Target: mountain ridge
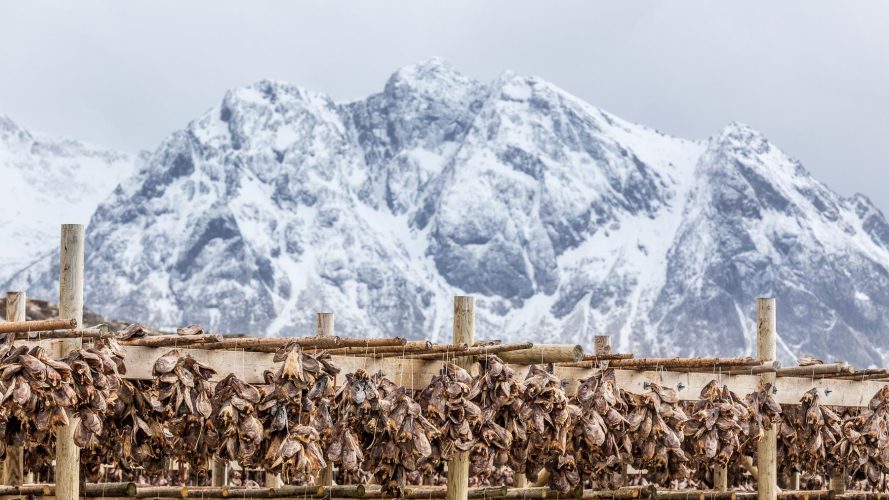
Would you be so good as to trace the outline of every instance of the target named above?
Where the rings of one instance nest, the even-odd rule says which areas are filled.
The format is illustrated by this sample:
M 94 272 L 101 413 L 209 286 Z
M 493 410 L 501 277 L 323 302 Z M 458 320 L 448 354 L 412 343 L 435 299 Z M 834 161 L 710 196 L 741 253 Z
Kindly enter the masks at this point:
M 378 94 L 344 103 L 287 83 L 267 80 L 227 92 L 221 103 L 168 138 L 145 160 L 143 169 L 102 203 L 90 223 L 88 242 L 88 301 L 104 315 L 140 318 L 164 326 L 197 321 L 215 329 L 294 335 L 310 333 L 312 311 L 335 310 L 342 334 L 447 338 L 451 295 L 477 294 L 479 336 L 591 344 L 594 334 L 613 334 L 615 348 L 650 355 L 727 355 L 751 353 L 754 297 L 764 294 L 778 297 L 781 356 L 786 360 L 803 353 L 845 358 L 860 365 L 886 364 L 885 339 L 889 338 L 889 223 L 865 196 L 841 197 L 813 178 L 801 165 L 747 125 L 734 122 L 706 141 L 685 140 L 619 119 L 541 79 L 505 73 L 488 84 L 464 76 L 439 59 L 397 70 Z M 49 293 L 55 287 L 52 267 L 43 262 L 15 276 L 8 282 Z

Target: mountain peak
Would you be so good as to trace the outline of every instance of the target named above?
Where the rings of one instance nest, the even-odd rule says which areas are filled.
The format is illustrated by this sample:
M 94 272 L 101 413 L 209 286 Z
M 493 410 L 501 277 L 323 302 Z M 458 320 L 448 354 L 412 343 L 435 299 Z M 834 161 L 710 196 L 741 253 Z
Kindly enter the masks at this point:
M 715 145 L 719 149 L 742 153 L 745 156 L 749 156 L 751 152 L 757 154 L 761 154 L 768 153 L 771 148 L 771 143 L 762 133 L 747 124 L 737 121 L 732 121 L 727 125 L 717 134 L 710 139 L 711 145 Z
M 479 86 L 479 82 L 464 75 L 443 59 L 435 57 L 425 61 L 403 67 L 392 74 L 386 85 L 386 93 L 392 93 L 405 89 L 410 89 L 421 94 L 431 96 L 445 93 L 450 94 L 457 90 L 470 89 Z
M 247 103 L 260 104 L 276 103 L 282 100 L 305 100 L 315 97 L 327 97 L 288 82 L 268 79 L 263 79 L 246 86 L 230 90 L 226 94 L 225 101 L 239 100 Z
M 16 136 L 20 139 L 27 139 L 31 138 L 31 135 L 8 116 L 4 114 L 0 113 L 0 138 L 8 138 L 12 136 Z
M 407 79 L 414 78 L 440 77 L 446 75 L 463 75 L 458 71 L 447 61 L 439 57 L 433 57 L 426 60 L 404 66 L 393 73 L 393 77 L 398 77 Z
M 729 141 L 746 144 L 762 141 L 767 141 L 763 134 L 751 126 L 745 123 L 737 121 L 732 121 L 724 127 L 717 135 L 717 139 L 722 142 Z
M 10 130 L 19 128 L 17 124 L 8 116 L 0 112 L 0 130 Z

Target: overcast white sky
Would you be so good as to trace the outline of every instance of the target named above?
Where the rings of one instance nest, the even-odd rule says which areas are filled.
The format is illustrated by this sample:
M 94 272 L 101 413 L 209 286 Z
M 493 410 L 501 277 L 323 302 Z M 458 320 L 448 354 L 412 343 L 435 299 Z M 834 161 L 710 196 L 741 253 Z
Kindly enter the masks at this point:
M 468 75 L 489 81 L 504 70 L 541 76 L 592 103 L 621 116 L 685 138 L 706 138 L 734 119 L 751 124 L 805 164 L 819 178 L 844 195 L 863 191 L 889 214 L 889 2 L 881 1 L 638 1 L 369 1 L 268 2 L 178 1 L 0 1 L 0 111 L 30 129 L 64 135 L 131 152 L 155 148 L 161 139 L 219 101 L 226 89 L 266 78 L 287 80 L 345 101 L 377 92 L 396 68 L 439 55 Z

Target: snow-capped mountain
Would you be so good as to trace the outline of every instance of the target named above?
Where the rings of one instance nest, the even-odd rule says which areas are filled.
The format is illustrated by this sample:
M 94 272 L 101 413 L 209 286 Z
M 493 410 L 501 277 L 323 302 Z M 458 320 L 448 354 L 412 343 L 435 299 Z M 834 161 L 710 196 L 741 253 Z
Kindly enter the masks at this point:
M 109 195 L 117 184 L 134 173 L 134 159 L 128 155 L 68 139 L 52 137 L 27 131 L 8 117 L 0 114 L 0 188 L 3 200 L 0 209 L 0 233 L 3 243 L 0 247 L 0 284 L 22 268 L 56 250 L 59 244 L 59 224 L 88 220 L 102 200 Z
M 449 339 L 453 294 L 476 294 L 479 337 L 591 343 L 594 334 L 612 334 L 616 349 L 651 355 L 727 355 L 752 353 L 755 297 L 768 294 L 777 297 L 781 357 L 807 353 L 869 365 L 889 362 L 889 223 L 863 195 L 844 199 L 810 176 L 803 167 L 753 129 L 734 122 L 705 142 L 676 138 L 613 116 L 538 78 L 505 74 L 490 84 L 469 79 L 438 59 L 396 71 L 379 94 L 348 104 L 286 83 L 266 81 L 228 92 L 220 104 L 169 137 L 146 161 L 146 166 L 101 204 L 89 224 L 86 302 L 104 315 L 167 325 L 197 322 L 218 330 L 295 335 L 309 334 L 315 310 L 336 311 L 339 335 L 399 335 Z M 49 260 L 22 271 L 10 282 L 49 297 L 56 285 L 55 271 Z

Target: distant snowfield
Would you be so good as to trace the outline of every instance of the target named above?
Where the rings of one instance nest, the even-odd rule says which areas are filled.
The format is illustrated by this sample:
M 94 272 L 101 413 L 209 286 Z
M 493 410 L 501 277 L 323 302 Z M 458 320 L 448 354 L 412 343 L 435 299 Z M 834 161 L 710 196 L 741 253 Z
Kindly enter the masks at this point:
M 889 223 L 865 196 L 841 197 L 816 180 L 797 162 L 748 125 L 732 123 L 702 142 L 673 137 L 602 111 L 539 78 L 505 73 L 492 82 L 476 82 L 436 59 L 397 70 L 380 93 L 346 104 L 284 82 L 265 81 L 227 92 L 221 103 L 166 139 L 135 173 L 130 158 L 80 146 L 65 154 L 35 157 L 25 131 L 3 135 L 1 173 L 46 161 L 47 177 L 99 178 L 91 193 L 73 198 L 85 213 L 93 212 L 87 241 L 87 303 L 104 315 L 163 325 L 198 323 L 215 330 L 276 335 L 310 334 L 315 310 L 335 311 L 338 334 L 354 336 L 400 335 L 448 340 L 454 294 L 477 296 L 477 337 L 579 343 L 591 348 L 594 335 L 612 334 L 615 349 L 645 355 L 751 355 L 756 296 L 775 296 L 778 302 L 780 356 L 787 362 L 803 352 L 865 366 L 886 364 L 889 335 Z M 53 254 L 26 268 L 32 257 L 54 251 L 57 214 L 74 213 L 62 193 L 42 200 L 29 184 L 23 196 L 44 219 L 30 218 L 21 228 L 47 227 L 47 235 L 30 249 L 4 247 L 6 284 L 49 295 L 56 289 Z
M 4 242 L 0 247 L 0 284 L 16 271 L 52 252 L 59 243 L 59 225 L 63 223 L 83 223 L 89 220 L 99 203 L 110 194 L 117 185 L 135 172 L 134 159 L 130 156 L 73 140 L 46 136 L 24 130 L 9 118 L 0 114 L 0 183 L 3 193 L 3 200 L 0 209 L 0 231 Z

